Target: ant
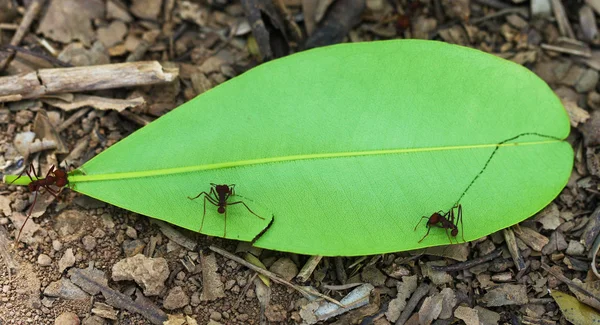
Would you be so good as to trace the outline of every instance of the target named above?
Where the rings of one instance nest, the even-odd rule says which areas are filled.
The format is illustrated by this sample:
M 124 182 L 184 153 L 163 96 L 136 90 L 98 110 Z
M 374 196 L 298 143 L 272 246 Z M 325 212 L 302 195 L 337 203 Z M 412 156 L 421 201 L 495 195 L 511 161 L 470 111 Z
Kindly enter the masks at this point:
M 235 184 L 227 185 L 221 185 L 210 183 L 211 188 L 209 193 L 203 191 L 195 197 L 187 197 L 191 200 L 195 200 L 204 194 L 204 211 L 201 223 L 200 232 L 202 231 L 205 216 L 206 212 L 206 203 L 207 201 L 213 205 L 218 207 L 217 212 L 220 214 L 224 214 L 225 225 L 224 226 L 224 233 L 223 237 L 226 237 L 226 224 L 227 214 L 226 207 L 231 205 L 240 204 L 244 205 L 248 211 L 260 219 L 265 220 L 264 218 L 258 215 L 251 210 L 243 201 L 227 202 L 227 201 L 231 196 L 235 196 L 235 192 L 234 190 Z
M 52 195 L 56 200 L 60 200 L 58 195 L 64 186 L 68 185 L 67 173 L 65 169 L 57 168 L 53 165 L 52 165 L 44 178 L 38 178 L 37 173 L 32 163 L 30 163 L 29 168 L 24 170 L 10 183 L 8 185 L 12 184 L 26 173 L 31 182 L 27 185 L 30 192 L 35 192 L 34 199 L 32 204 L 28 212 L 26 220 L 21 227 L 14 242 L 18 242 L 22 231 L 29 218 L 30 218 L 37 199 L 38 193 L 42 188 Z M 59 188 L 59 190 L 54 190 L 49 186 L 53 185 Z M 35 176 L 35 179 L 31 176 Z
M 463 232 L 462 209 L 462 205 L 458 204 L 450 209 L 448 212 L 439 211 L 434 213 L 429 217 L 423 216 L 422 217 L 417 225 L 416 224 L 415 231 L 423 219 L 428 219 L 426 226 L 428 228 L 427 232 L 421 240 L 419 240 L 419 243 L 423 241 L 429 234 L 431 227 L 436 226 L 445 229 L 451 244 L 452 242 L 450 235 L 455 238 L 458 234 L 458 223 L 461 222 L 461 234 L 463 241 L 465 241 Z M 457 209 L 457 214 L 455 218 L 454 210 Z M 450 234 L 448 234 L 448 229 L 451 229 Z

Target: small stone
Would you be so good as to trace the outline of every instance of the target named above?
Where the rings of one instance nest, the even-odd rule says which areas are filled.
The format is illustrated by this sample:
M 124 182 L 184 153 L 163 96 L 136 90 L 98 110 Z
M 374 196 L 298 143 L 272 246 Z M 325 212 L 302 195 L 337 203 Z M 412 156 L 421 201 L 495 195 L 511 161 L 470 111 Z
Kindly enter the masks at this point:
M 281 305 L 279 304 L 270 304 L 266 306 L 265 314 L 266 318 L 271 322 L 282 323 L 286 321 L 287 319 L 287 312 L 285 308 Z
M 241 321 L 244 322 L 248 320 L 249 319 L 249 315 L 244 313 L 242 314 L 238 314 L 236 318 Z
M 591 69 L 587 69 L 581 76 L 575 85 L 575 90 L 580 93 L 588 92 L 595 89 L 597 84 L 599 80 L 599 73 L 595 70 Z
M 103 44 L 107 49 L 122 42 L 124 38 L 127 33 L 127 26 L 124 22 L 118 21 L 113 21 L 109 26 L 103 27 L 98 28 L 97 33 L 98 38 Z
M 99 229 L 95 229 L 92 235 L 94 237 L 98 239 L 104 238 L 106 235 L 106 234 L 103 230 Z
M 3 293 L 8 293 L 10 290 L 10 286 L 8 285 L 3 285 L 2 290 Z
M 386 277 L 379 269 L 377 269 L 375 265 L 370 265 L 366 267 L 365 267 L 362 272 L 361 274 L 361 278 L 364 282 L 369 283 L 376 287 L 384 285 L 387 278 Z
M 70 280 L 63 278 L 59 280 L 51 283 L 44 289 L 44 294 L 51 297 L 57 297 L 70 300 L 83 300 L 88 299 L 88 295 L 78 287 L 73 284 Z
M 52 241 L 52 246 L 55 251 L 60 251 L 62 249 L 63 245 L 59 240 L 56 239 Z
M 125 232 L 128 237 L 132 239 L 137 239 L 137 232 L 133 227 L 129 226 L 127 226 L 126 232 Z
M 140 254 L 141 254 L 145 247 L 145 243 L 143 241 L 139 240 L 135 239 L 137 240 L 128 240 L 124 241 L 122 245 L 125 256 L 128 257 L 134 256 Z
M 105 325 L 108 323 L 104 319 L 98 316 L 94 315 L 88 317 L 83 320 L 82 325 Z
M 112 269 L 112 278 L 114 281 L 133 280 L 143 288 L 146 296 L 158 295 L 164 287 L 164 283 L 169 275 L 169 270 L 167 262 L 164 258 L 149 258 L 141 254 L 139 254 L 132 257 L 126 258 L 121 260 L 114 265 Z M 206 286 L 206 281 L 204 283 Z
M 190 304 L 191 306 L 195 307 L 199 305 L 201 301 L 200 298 L 200 294 L 198 292 L 194 292 L 191 297 Z
M 219 321 L 223 318 L 222 317 L 221 313 L 214 311 L 210 313 L 210 319 L 215 321 Z
M 570 240 L 567 248 L 565 252 L 568 255 L 583 255 L 585 250 L 585 248 L 579 241 Z
M 275 261 L 269 269 L 270 271 L 279 275 L 287 281 L 291 281 L 298 273 L 298 268 L 291 259 L 287 258 L 286 256 Z
M 157 19 L 161 11 L 162 0 L 134 0 L 130 8 L 130 12 L 134 15 L 142 19 L 155 20 Z
M 183 309 L 184 314 L 188 315 L 192 315 L 193 314 L 193 310 L 191 306 L 190 305 L 186 305 Z
M 219 322 L 217 322 L 213 320 L 208 320 L 210 321 L 206 324 L 209 325 L 223 325 Z
M 70 248 L 65 251 L 65 252 L 61 258 L 58 263 L 59 272 L 61 273 L 66 269 L 73 266 L 75 263 L 75 257 L 71 248 Z
M 87 235 L 82 238 L 82 242 L 84 246 L 85 249 L 90 252 L 95 249 L 97 242 L 96 244 L 96 240 L 93 236 L 89 235 Z
M 32 119 L 34 115 L 33 112 L 32 112 L 28 110 L 22 110 L 18 112 L 17 111 L 15 118 L 15 122 L 20 125 L 25 125 L 29 123 Z
M 49 255 L 44 254 L 40 254 L 37 259 L 37 263 L 41 266 L 49 266 L 52 264 L 52 260 Z
M 104 286 L 108 286 L 108 280 L 104 272 L 100 270 L 94 268 L 90 268 L 82 269 L 74 268 L 69 270 L 68 274 L 72 282 L 86 292 L 92 295 L 100 294 L 100 287 L 96 284 L 100 284 Z
M 525 305 L 528 301 L 526 285 L 514 284 L 503 284 L 487 292 L 482 299 L 482 301 L 485 305 L 489 307 L 493 307 L 509 305 Z
M 224 289 L 224 285 L 220 278 L 219 274 L 217 272 L 217 268 L 218 268 L 215 255 L 213 254 L 209 254 L 201 257 L 203 284 L 202 292 L 200 298 L 203 301 L 212 301 L 220 298 L 225 297 Z
M 65 312 L 61 314 L 55 319 L 54 325 L 79 325 L 80 321 L 78 317 L 75 313 L 69 312 Z
M 169 290 L 169 291 L 163 302 L 163 306 L 165 309 L 172 310 L 184 307 L 189 303 L 189 298 L 180 286 L 176 286 Z

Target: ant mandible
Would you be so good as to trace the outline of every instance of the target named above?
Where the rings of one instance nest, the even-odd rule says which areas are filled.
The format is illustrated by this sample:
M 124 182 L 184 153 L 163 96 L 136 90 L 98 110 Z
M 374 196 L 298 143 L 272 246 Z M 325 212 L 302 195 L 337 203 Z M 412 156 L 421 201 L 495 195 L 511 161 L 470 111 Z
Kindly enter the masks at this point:
M 434 213 L 429 217 L 423 216 L 422 217 L 417 225 L 416 224 L 415 231 L 423 219 L 428 219 L 426 226 L 428 228 L 427 232 L 421 240 L 419 240 L 419 243 L 423 241 L 429 234 L 431 227 L 436 226 L 445 229 L 447 235 L 452 245 L 452 240 L 450 235 L 455 238 L 458 234 L 458 224 L 460 221 L 461 227 L 461 235 L 464 242 L 466 242 L 464 238 L 463 228 L 462 211 L 462 205 L 458 204 L 450 209 L 448 212 L 439 211 Z M 457 213 L 455 217 L 454 210 L 457 209 Z M 448 232 L 449 228 L 451 230 L 449 235 Z
M 60 192 L 68 183 L 67 174 L 66 170 L 56 167 L 52 165 L 44 178 L 38 178 L 37 173 L 32 163 L 30 163 L 29 168 L 24 170 L 10 183 L 8 185 L 12 184 L 26 173 L 31 182 L 27 185 L 30 192 L 35 192 L 33 202 L 28 212 L 27 217 L 21 227 L 14 242 L 18 242 L 22 231 L 29 218 L 31 217 L 32 212 L 37 200 L 38 193 L 42 188 L 52 195 L 56 200 L 60 200 L 58 196 Z M 52 184 L 60 189 L 55 190 L 50 187 Z M 35 178 L 32 177 L 32 173 Z
M 248 211 L 260 219 L 265 220 L 264 218 L 258 215 L 251 210 L 243 201 L 227 202 L 227 201 L 231 196 L 235 196 L 235 192 L 234 190 L 235 184 L 227 185 L 221 185 L 210 183 L 211 188 L 209 193 L 203 191 L 195 197 L 187 197 L 191 200 L 195 200 L 204 194 L 204 210 L 202 219 L 201 223 L 200 232 L 202 231 L 206 210 L 206 203 L 207 201 L 213 205 L 218 207 L 217 212 L 220 214 L 224 214 L 224 233 L 223 237 L 226 237 L 226 229 L 227 211 L 226 207 L 231 205 L 240 204 L 244 205 Z

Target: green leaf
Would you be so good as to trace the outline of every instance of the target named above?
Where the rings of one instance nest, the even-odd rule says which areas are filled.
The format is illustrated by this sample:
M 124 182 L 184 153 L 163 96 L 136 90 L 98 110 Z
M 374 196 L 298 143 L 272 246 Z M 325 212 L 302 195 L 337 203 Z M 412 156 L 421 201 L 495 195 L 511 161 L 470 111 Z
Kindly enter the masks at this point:
M 258 219 L 240 204 L 227 208 L 227 237 L 249 241 L 266 228 L 274 215 L 272 226 L 255 242 L 256 247 L 324 256 L 377 254 L 449 243 L 444 229 L 433 227 L 429 236 L 419 243 L 426 231 L 425 221 L 413 230 L 420 218 L 439 210 L 448 210 L 462 196 L 465 240 L 474 240 L 521 221 L 542 209 L 562 190 L 570 174 L 574 154 L 569 144 L 563 141 L 570 129 L 567 114 L 556 96 L 544 82 L 524 67 L 476 50 L 434 41 L 399 40 L 367 43 L 342 44 L 303 52 L 264 64 L 193 99 L 111 147 L 80 168 L 85 175 L 69 177 L 75 190 L 112 204 L 198 232 L 203 214 L 202 198 L 191 202 L 187 197 L 210 190 L 210 183 L 235 184 L 238 197 L 265 220 Z M 224 219 L 209 202 L 202 233 L 223 237 Z M 550 136 L 524 135 L 501 146 L 479 177 L 465 193 L 499 143 L 524 133 L 535 133 Z

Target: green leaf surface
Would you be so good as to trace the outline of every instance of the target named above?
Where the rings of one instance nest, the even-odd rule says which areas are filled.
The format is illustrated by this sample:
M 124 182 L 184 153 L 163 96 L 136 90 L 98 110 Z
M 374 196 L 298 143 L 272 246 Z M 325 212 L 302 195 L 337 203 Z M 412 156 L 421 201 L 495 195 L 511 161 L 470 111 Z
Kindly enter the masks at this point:
M 250 241 L 274 219 L 270 228 L 255 242 L 257 247 L 315 255 L 356 255 L 377 254 L 449 243 L 444 229 L 434 227 L 428 237 L 418 243 L 427 230 L 424 221 L 415 232 L 414 228 L 420 218 L 439 210 L 449 210 L 462 194 L 464 238 L 471 241 L 524 220 L 546 206 L 564 188 L 572 169 L 573 151 L 564 140 L 570 129 L 567 114 L 556 96 L 544 82 L 524 67 L 476 50 L 434 41 L 399 40 L 367 43 L 342 44 L 299 53 L 257 67 L 193 99 L 101 153 L 79 169 L 85 174 L 69 177 L 76 191 L 133 211 L 198 232 L 203 212 L 202 198 L 191 202 L 187 197 L 210 190 L 210 183 L 236 184 L 237 200 L 242 200 L 265 221 L 254 216 L 240 204 L 227 207 L 227 238 Z M 223 237 L 224 219 L 209 202 L 202 233 Z M 503 144 L 468 191 L 464 191 L 484 167 L 497 144 L 526 132 L 551 136 L 525 135 Z

